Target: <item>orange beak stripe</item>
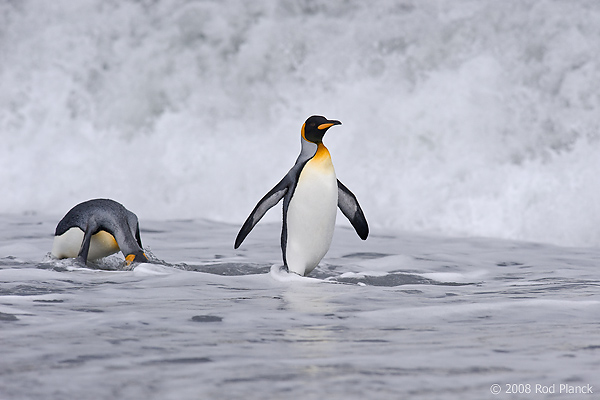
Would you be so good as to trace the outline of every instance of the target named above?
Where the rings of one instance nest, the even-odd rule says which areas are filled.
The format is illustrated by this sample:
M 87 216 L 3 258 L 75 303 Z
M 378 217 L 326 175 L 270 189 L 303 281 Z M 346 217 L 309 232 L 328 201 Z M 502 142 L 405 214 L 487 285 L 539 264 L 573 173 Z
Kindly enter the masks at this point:
M 332 123 L 324 123 L 326 124 L 322 124 L 318 126 L 319 131 L 320 130 L 323 130 L 328 128 L 336 124 Z

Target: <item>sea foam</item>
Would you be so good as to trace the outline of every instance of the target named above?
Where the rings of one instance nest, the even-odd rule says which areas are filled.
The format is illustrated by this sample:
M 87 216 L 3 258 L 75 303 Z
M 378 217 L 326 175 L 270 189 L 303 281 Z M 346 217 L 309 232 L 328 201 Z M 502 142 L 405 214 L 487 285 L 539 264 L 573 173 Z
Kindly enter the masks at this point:
M 190 2 L 174 0 L 155 2 L 84 0 L 0 4 L 0 87 L 0 157 L 1 211 L 9 213 L 49 213 L 60 217 L 76 203 L 95 197 L 115 198 L 143 219 L 202 218 L 241 224 L 256 202 L 289 170 L 299 151 L 299 130 L 306 117 L 318 113 L 344 122 L 325 136 L 340 179 L 358 196 L 371 227 L 436 232 L 448 235 L 486 236 L 587 246 L 600 244 L 600 156 L 600 96 L 600 54 L 600 7 L 595 1 L 564 2 L 381 1 L 374 6 L 357 0 L 338 3 L 322 1 L 287 3 L 231 1 L 221 2 Z M 265 220 L 277 221 L 281 212 L 270 212 Z

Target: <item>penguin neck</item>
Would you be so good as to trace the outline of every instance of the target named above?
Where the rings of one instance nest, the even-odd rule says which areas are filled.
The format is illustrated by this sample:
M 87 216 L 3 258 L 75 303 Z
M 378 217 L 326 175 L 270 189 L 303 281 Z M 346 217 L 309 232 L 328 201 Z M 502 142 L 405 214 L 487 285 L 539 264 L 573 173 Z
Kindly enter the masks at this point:
M 301 137 L 301 151 L 299 156 L 296 162 L 305 162 L 309 160 L 315 156 L 319 146 L 315 143 L 307 140 L 303 137 Z
M 331 165 L 331 159 L 330 154 L 328 150 L 322 142 L 321 142 L 317 144 L 317 150 L 315 154 L 312 159 L 312 161 L 319 163 L 330 163 Z
M 319 171 L 319 174 L 323 176 L 331 176 L 335 177 L 335 172 L 331 158 L 328 149 L 321 143 L 317 143 L 317 149 L 314 155 L 307 163 L 306 167 L 313 171 Z
M 314 165 L 318 165 L 324 168 L 329 168 L 333 169 L 333 165 L 332 163 L 330 154 L 328 150 L 322 142 L 317 143 L 309 141 L 302 137 L 301 142 L 302 146 L 301 148 L 301 152 L 296 162 L 296 163 L 300 163 L 309 162 Z

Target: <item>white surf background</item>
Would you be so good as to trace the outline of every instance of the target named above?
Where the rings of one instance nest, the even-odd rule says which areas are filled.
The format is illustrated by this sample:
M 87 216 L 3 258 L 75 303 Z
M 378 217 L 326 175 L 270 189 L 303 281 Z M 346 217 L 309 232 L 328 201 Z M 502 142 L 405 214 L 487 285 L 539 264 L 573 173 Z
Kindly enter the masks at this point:
M 325 136 L 339 177 L 358 197 L 373 228 L 472 236 L 485 236 L 593 247 L 600 243 L 600 51 L 600 4 L 595 1 L 357 1 L 342 2 L 152 1 L 56 0 L 0 3 L 0 159 L 0 212 L 62 215 L 76 203 L 95 197 L 116 198 L 143 219 L 203 218 L 241 224 L 257 201 L 289 170 L 299 151 L 299 129 L 309 115 L 320 114 L 343 121 Z M 278 221 L 281 212 L 272 210 L 265 219 Z

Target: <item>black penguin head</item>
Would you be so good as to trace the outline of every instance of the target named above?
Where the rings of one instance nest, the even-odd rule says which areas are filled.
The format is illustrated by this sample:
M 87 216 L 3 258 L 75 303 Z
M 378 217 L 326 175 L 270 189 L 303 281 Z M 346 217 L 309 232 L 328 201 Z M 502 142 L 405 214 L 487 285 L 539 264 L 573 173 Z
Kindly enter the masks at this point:
M 306 140 L 317 144 L 322 142 L 322 139 L 325 133 L 331 126 L 336 125 L 341 125 L 341 122 L 336 120 L 329 120 L 322 116 L 312 116 L 307 119 L 302 128 L 302 137 Z

